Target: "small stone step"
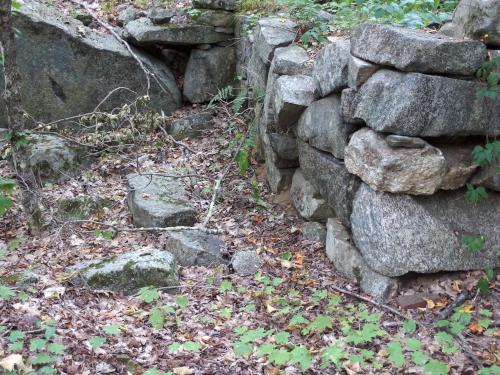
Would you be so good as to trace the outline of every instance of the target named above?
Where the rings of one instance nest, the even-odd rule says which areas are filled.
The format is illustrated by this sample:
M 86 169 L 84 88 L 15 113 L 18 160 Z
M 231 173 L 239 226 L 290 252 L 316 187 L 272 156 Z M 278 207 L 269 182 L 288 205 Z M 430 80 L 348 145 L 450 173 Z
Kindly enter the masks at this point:
M 131 190 L 128 196 L 128 205 L 133 217 L 135 227 L 157 227 L 190 226 L 197 221 L 195 209 L 189 204 L 185 189 L 180 179 L 167 177 L 132 174 L 127 176 L 129 186 Z

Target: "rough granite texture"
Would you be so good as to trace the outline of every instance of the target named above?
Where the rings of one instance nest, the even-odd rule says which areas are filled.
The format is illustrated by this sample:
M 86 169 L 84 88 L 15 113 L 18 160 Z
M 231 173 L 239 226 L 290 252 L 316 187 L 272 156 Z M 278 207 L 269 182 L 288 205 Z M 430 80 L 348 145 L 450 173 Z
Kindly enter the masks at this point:
M 255 35 L 254 50 L 263 63 L 269 66 L 274 56 L 274 51 L 280 47 L 286 47 L 295 40 L 298 25 L 291 20 L 280 17 L 268 17 L 258 20 Z
M 231 264 L 234 270 L 238 275 L 243 276 L 249 276 L 254 274 L 258 272 L 263 262 L 259 255 L 256 251 L 252 250 L 245 250 L 243 251 L 237 251 L 234 255 L 232 259 Z
M 319 192 L 310 182 L 306 180 L 301 170 L 302 169 L 297 169 L 293 176 L 290 193 L 294 207 L 295 207 L 302 218 L 312 221 L 325 222 L 330 217 L 334 216 L 334 212 L 328 205 Z
M 313 70 L 313 77 L 318 81 L 322 98 L 332 93 L 339 92 L 348 86 L 348 67 L 350 52 L 350 40 L 338 36 L 332 43 L 327 45 L 322 48 L 316 61 L 315 62 Z
M 403 275 L 410 272 L 431 273 L 442 271 L 477 270 L 499 267 L 498 246 L 500 242 L 500 232 L 497 227 L 500 209 L 500 197 L 498 193 L 491 192 L 486 200 L 473 204 L 464 197 L 465 193 L 462 189 L 453 191 L 440 191 L 430 196 L 414 196 L 377 192 L 363 183 L 355 195 L 351 217 L 353 240 L 370 267 L 381 274 L 392 277 Z M 462 243 L 464 235 L 481 235 L 485 236 L 485 244 L 483 250 L 473 253 Z
M 377 24 L 363 23 L 354 28 L 351 39 L 351 54 L 357 57 L 381 65 L 391 66 L 403 71 L 440 74 L 473 75 L 481 66 L 486 59 L 487 54 L 485 45 L 479 41 L 454 39 L 439 33 L 431 33 L 408 28 Z
M 198 112 L 173 121 L 169 128 L 168 132 L 170 133 L 175 140 L 180 140 L 186 138 L 196 138 L 202 136 L 204 130 L 211 129 L 214 125 L 214 121 L 212 113 L 208 112 Z
M 209 234 L 196 230 L 183 230 L 185 231 L 171 232 L 165 242 L 164 248 L 173 254 L 180 265 L 185 267 L 194 266 L 202 266 L 209 267 L 227 263 L 222 256 L 221 250 L 223 243 L 217 236 Z

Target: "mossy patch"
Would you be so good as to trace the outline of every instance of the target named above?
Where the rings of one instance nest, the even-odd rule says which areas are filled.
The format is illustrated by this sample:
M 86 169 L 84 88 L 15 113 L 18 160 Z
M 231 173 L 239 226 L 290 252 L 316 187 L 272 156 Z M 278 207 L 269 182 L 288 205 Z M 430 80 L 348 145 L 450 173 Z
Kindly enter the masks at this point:
M 102 211 L 110 202 L 109 200 L 101 198 L 94 198 L 85 196 L 87 197 L 82 197 L 63 199 L 58 202 L 57 207 L 58 217 L 62 220 L 81 220 L 88 219 L 89 217 Z

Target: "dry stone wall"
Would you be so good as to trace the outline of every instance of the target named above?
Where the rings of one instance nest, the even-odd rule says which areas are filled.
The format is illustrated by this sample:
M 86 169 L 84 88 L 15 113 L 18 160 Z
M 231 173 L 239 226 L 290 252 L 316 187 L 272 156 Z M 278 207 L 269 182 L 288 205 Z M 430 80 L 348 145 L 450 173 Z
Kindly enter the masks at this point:
M 408 274 L 495 268 L 499 266 L 500 177 L 494 166 L 486 170 L 478 170 L 472 159 L 473 147 L 500 135 L 500 100 L 495 101 L 476 95 L 487 86 L 475 78 L 475 73 L 485 61 L 498 53 L 487 49 L 483 41 L 375 24 L 362 24 L 355 28 L 350 39 L 336 38 L 322 49 L 314 60 L 291 38 L 296 27 L 293 22 L 277 23 L 273 17 L 260 20 L 253 33 L 241 33 L 245 39 L 238 53 L 240 67 L 246 68 L 247 84 L 252 91 L 265 93 L 264 98 L 255 98 L 256 116 L 261 152 L 265 159 L 269 185 L 275 193 L 290 189 L 293 202 L 301 216 L 308 221 L 327 222 L 326 253 L 337 269 L 379 299 L 386 299 L 396 291 L 402 277 Z M 473 204 L 465 198 L 465 183 L 479 181 L 490 190 L 488 200 Z M 484 250 L 473 253 L 463 245 L 462 236 L 478 234 L 485 236 Z

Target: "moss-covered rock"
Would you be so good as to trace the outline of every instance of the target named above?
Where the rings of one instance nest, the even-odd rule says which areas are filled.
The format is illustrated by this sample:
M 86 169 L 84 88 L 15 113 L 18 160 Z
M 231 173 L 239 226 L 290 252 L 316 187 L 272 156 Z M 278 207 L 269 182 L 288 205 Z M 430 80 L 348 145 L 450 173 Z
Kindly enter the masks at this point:
M 57 204 L 57 216 L 62 220 L 79 220 L 88 219 L 92 215 L 101 211 L 109 202 L 107 199 L 97 197 L 79 196 L 80 197 L 61 199 Z
M 135 293 L 139 289 L 146 286 L 163 287 L 174 287 L 179 285 L 179 277 L 174 257 L 170 252 L 147 248 L 113 257 L 89 261 L 70 267 L 68 271 L 70 272 L 72 282 L 78 285 L 88 286 L 92 289 L 101 290 L 108 290 L 122 292 L 127 295 Z M 175 288 L 170 290 L 175 291 Z

